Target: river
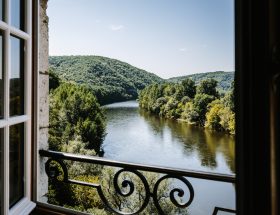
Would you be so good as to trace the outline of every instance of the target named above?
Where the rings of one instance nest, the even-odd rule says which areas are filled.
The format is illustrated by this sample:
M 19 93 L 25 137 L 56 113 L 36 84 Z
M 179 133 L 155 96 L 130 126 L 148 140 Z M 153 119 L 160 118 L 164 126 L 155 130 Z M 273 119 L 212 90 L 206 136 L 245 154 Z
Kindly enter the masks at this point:
M 107 133 L 102 147 L 104 151 L 104 157 L 121 161 L 126 161 L 143 164 L 148 164 L 186 169 L 229 174 L 235 173 L 235 165 L 234 161 L 235 155 L 234 148 L 235 142 L 233 137 L 224 133 L 213 132 L 209 130 L 189 125 L 183 122 L 173 120 L 163 119 L 139 109 L 137 101 L 129 101 L 105 105 L 105 109 L 107 120 Z M 195 179 L 189 179 L 193 186 L 195 191 L 195 198 L 189 209 L 190 214 L 203 215 L 211 214 L 215 206 L 235 209 L 235 188 L 233 184 L 224 183 Z

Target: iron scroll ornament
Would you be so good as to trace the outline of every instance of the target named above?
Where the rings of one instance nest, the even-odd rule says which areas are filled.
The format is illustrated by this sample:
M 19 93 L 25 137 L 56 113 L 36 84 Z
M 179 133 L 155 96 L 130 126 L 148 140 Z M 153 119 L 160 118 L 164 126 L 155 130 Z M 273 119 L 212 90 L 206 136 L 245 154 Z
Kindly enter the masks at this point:
M 184 197 L 185 193 L 184 189 L 178 188 L 172 188 L 169 193 L 169 197 L 174 206 L 181 208 L 187 208 L 192 202 L 194 198 L 194 190 L 191 184 L 185 177 L 181 176 L 176 176 L 169 174 L 164 175 L 157 179 L 157 180 L 151 193 L 150 187 L 146 178 L 142 173 L 137 170 L 128 168 L 122 168 L 116 172 L 113 178 L 113 182 L 116 193 L 123 197 L 129 198 L 135 191 L 135 185 L 133 181 L 125 179 L 122 179 L 121 183 L 119 183 L 121 174 L 125 172 L 132 174 L 139 178 L 144 188 L 144 199 L 142 203 L 139 208 L 135 211 L 131 212 L 126 212 L 118 210 L 112 207 L 110 203 L 105 196 L 102 190 L 101 184 L 96 184 L 80 181 L 69 179 L 67 167 L 62 160 L 58 159 L 49 158 L 45 165 L 45 170 L 50 180 L 59 181 L 66 183 L 73 184 L 90 187 L 96 189 L 100 198 L 107 209 L 113 213 L 123 215 L 123 214 L 130 215 L 138 214 L 142 212 L 148 205 L 151 198 L 152 198 L 155 206 L 159 213 L 160 214 L 165 214 L 160 205 L 158 195 L 158 190 L 161 183 L 165 180 L 171 179 L 175 179 L 179 180 L 187 187 L 189 192 L 189 196 L 188 200 L 184 203 L 179 203 L 176 199 L 175 195 L 177 194 L 178 197 Z M 124 187 L 129 191 L 122 191 Z
M 183 197 L 185 193 L 185 192 L 183 189 L 179 188 L 173 188 L 170 192 L 169 194 L 171 202 L 177 207 L 182 208 L 187 208 L 192 202 L 194 198 L 194 192 L 193 188 L 191 184 L 186 178 L 181 176 L 176 176 L 166 175 L 162 177 L 156 182 L 156 183 L 154 187 L 153 196 L 154 203 L 156 207 L 160 214 L 164 214 L 164 212 L 161 208 L 159 202 L 156 200 L 158 199 L 157 195 L 159 186 L 162 181 L 170 178 L 171 179 L 177 179 L 183 182 L 187 187 L 189 191 L 189 197 L 188 201 L 185 202 L 187 203 L 180 203 L 176 200 L 175 195 L 176 192 L 179 197 Z
M 53 159 L 51 158 L 49 159 L 48 159 L 45 165 L 45 170 L 47 175 L 51 180 L 58 181 L 68 182 L 68 171 L 66 166 L 63 161 L 57 159 Z M 57 163 L 59 166 L 50 164 L 53 163 Z M 62 173 L 59 169 L 60 166 L 62 168 Z M 64 177 L 62 179 L 58 178 L 60 177 Z

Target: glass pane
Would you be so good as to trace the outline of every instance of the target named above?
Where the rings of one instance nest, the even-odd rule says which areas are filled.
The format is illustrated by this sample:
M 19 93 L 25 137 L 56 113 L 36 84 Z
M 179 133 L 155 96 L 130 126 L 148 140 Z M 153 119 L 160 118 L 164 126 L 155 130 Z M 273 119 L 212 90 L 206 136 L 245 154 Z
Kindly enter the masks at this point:
M 5 18 L 3 17 L 4 11 L 4 4 L 3 0 L 0 0 L 0 20 L 3 20 Z
M 12 36 L 11 39 L 11 65 L 10 86 L 10 116 L 20 115 L 24 114 L 24 44 L 23 40 L 17 38 Z
M 0 31 L 0 119 L 4 118 L 3 117 L 4 107 L 4 84 L 3 67 L 3 54 L 2 56 L 3 48 L 3 39 Z
M 24 195 L 24 124 L 22 123 L 20 124 L 11 126 L 10 129 L 10 163 L 9 170 L 10 172 L 9 177 L 10 177 L 9 181 L 10 197 L 10 201 L 9 206 L 11 207 L 21 199 Z
M 13 26 L 22 30 L 24 30 L 24 0 L 11 0 L 11 23 Z

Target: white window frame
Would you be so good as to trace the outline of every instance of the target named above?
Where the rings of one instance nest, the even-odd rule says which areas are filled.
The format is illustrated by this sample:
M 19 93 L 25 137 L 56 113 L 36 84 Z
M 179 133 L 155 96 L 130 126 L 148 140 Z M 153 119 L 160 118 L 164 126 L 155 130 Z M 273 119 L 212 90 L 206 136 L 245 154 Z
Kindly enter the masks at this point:
M 3 205 L 1 213 L 4 215 L 14 215 L 29 214 L 34 209 L 35 205 L 31 200 L 31 133 L 32 129 L 31 125 L 32 97 L 32 93 L 31 89 L 32 83 L 32 75 L 31 71 L 32 67 L 31 53 L 32 49 L 32 0 L 24 0 L 25 8 L 23 20 L 25 31 L 16 28 L 11 25 L 11 5 L 10 0 L 4 0 L 4 21 L 0 21 L 0 29 L 3 33 L 3 61 L 4 69 L 3 67 L 4 81 L 4 118 L 0 120 L 0 128 L 3 128 L 4 138 L 3 155 L 4 159 L 3 172 L 3 180 L 1 181 L 3 189 Z M 24 188 L 24 197 L 10 209 L 9 206 L 9 127 L 20 123 L 24 123 Z M 11 67 L 10 50 L 11 46 L 10 37 L 12 36 L 16 36 L 24 41 L 24 48 L 25 52 L 24 57 L 24 115 L 18 116 L 10 117 L 9 110 L 10 96 L 9 92 L 10 84 L 9 78 L 11 73 Z

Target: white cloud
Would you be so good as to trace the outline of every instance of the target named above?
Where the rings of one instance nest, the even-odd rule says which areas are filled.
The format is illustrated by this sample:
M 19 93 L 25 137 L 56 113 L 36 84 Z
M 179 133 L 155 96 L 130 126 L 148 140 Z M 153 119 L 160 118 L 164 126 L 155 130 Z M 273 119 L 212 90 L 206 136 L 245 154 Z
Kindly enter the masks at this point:
M 124 26 L 122 25 L 111 25 L 110 28 L 112 31 L 118 31 L 124 29 Z
M 179 51 L 184 52 L 186 51 L 186 48 L 180 48 Z

